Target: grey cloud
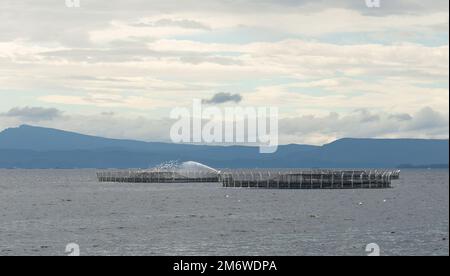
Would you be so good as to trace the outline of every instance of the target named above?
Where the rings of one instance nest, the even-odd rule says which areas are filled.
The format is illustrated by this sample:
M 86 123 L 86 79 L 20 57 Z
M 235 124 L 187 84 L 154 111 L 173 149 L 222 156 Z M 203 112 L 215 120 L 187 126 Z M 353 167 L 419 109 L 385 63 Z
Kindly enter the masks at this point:
M 59 110 L 54 108 L 32 107 L 25 107 L 21 108 L 19 107 L 15 107 L 5 113 L 0 114 L 1 116 L 8 117 L 12 117 L 17 118 L 21 120 L 33 122 L 45 121 L 49 121 L 53 120 L 62 116 L 62 112 Z
M 64 0 L 42 0 L 38 1 L 30 0 L 19 1 L 15 0 L 1 0 L 0 5 L 0 14 L 3 22 L 0 26 L 0 41 L 9 41 L 20 38 L 36 41 L 57 41 L 66 45 L 74 46 L 89 45 L 89 30 L 100 29 L 110 26 L 110 21 L 128 21 L 165 13 L 169 14 L 179 12 L 217 12 L 245 14 L 246 13 L 260 13 L 270 11 L 284 11 L 294 8 L 299 12 L 309 12 L 313 10 L 323 10 L 333 8 L 342 8 L 354 10 L 376 16 L 388 16 L 394 14 L 426 14 L 432 12 L 448 11 L 449 5 L 448 0 L 381 0 L 382 4 L 381 9 L 369 9 L 365 4 L 365 0 L 349 0 L 345 1 L 323 0 L 240 0 L 233 1 L 223 0 L 210 0 L 206 1 L 190 0 L 130 0 L 126 1 L 112 0 L 82 1 L 81 8 L 73 9 L 65 7 Z M 162 19 L 151 24 L 162 26 L 177 26 L 186 28 L 209 29 L 208 26 L 194 20 L 180 20 Z
M 102 112 L 101 115 L 104 116 L 115 116 L 116 115 L 115 112 Z
M 133 24 L 133 26 L 142 27 L 177 27 L 189 29 L 210 30 L 211 30 L 211 28 L 205 24 L 202 23 L 197 21 L 184 19 L 182 20 L 164 19 L 160 19 L 160 20 L 149 22 L 143 22 L 135 24 Z
M 357 112 L 361 115 L 360 120 L 361 123 L 366 123 L 379 121 L 380 120 L 380 116 L 375 114 L 373 114 L 366 109 L 362 109 L 355 111 Z
M 449 29 L 449 22 L 445 22 L 447 23 L 437 24 L 433 26 L 432 27 L 432 28 L 434 31 L 439 32 L 448 33 Z
M 395 14 L 405 14 L 420 13 L 424 14 L 434 12 L 439 12 L 443 10 L 443 9 L 448 10 L 449 6 L 449 2 L 446 0 L 434 0 L 430 1 L 416 0 L 397 0 L 391 1 L 381 0 L 381 6 L 378 12 L 376 9 L 368 9 L 366 7 L 366 12 L 372 15 L 381 16 L 385 16 Z M 364 1 L 353 0 L 351 1 L 355 3 Z
M 392 114 L 364 112 L 359 111 L 346 115 L 339 115 L 335 113 L 323 117 L 311 116 L 305 116 L 293 118 L 280 119 L 280 135 L 292 137 L 314 137 L 314 134 L 326 137 L 337 137 L 335 138 L 350 137 L 358 138 L 379 137 L 415 138 L 419 137 L 436 138 L 446 138 L 449 134 L 449 125 L 448 114 L 443 114 L 428 107 L 426 107 L 413 114 Z M 377 118 L 372 120 L 366 118 Z
M 426 107 L 416 113 L 413 120 L 407 129 L 414 130 L 426 130 L 436 128 L 441 128 L 446 127 L 448 130 L 449 122 L 448 115 L 446 116 L 436 111 L 429 107 Z
M 164 118 L 128 117 L 122 116 L 118 113 L 110 112 L 105 112 L 92 115 L 82 115 L 72 114 L 56 120 L 46 122 L 36 123 L 36 125 L 53 128 L 62 129 L 98 136 L 122 139 L 135 139 L 145 141 L 152 141 L 171 142 L 170 135 L 170 129 L 175 120 L 168 118 Z M 123 129 L 127 129 L 128 131 L 123 132 Z M 104 127 L 106 125 L 109 127 Z
M 286 5 L 291 5 L 308 7 L 313 9 L 338 8 L 342 8 L 351 10 L 355 10 L 367 15 L 383 17 L 384 16 L 389 16 L 395 14 L 425 14 L 435 12 L 439 12 L 445 9 L 448 10 L 449 4 L 448 0 L 433 0 L 429 1 L 417 0 L 380 0 L 380 8 L 368 8 L 365 0 L 348 0 L 344 1 L 326 0 L 305 0 L 301 1 L 289 0 L 281 0 L 279 4 Z M 272 3 L 275 1 L 269 0 L 265 1 Z
M 359 11 L 368 15 L 377 16 L 387 16 L 395 14 L 409 14 L 413 13 L 418 14 L 425 14 L 433 12 L 439 12 L 443 10 L 448 10 L 449 4 L 448 0 L 431 0 L 427 1 L 419 0 L 381 0 L 381 8 L 368 8 L 365 0 L 348 0 L 344 1 L 328 0 L 239 0 L 233 1 L 233 4 L 220 0 L 216 2 L 229 4 L 230 9 L 234 8 L 238 11 L 250 11 L 273 10 L 285 8 L 295 8 L 300 9 L 306 12 L 329 9 L 335 8 L 339 8 Z
M 389 116 L 390 119 L 394 119 L 400 121 L 409 121 L 413 119 L 411 115 L 406 113 L 402 114 L 393 114 Z
M 238 94 L 234 94 L 222 92 L 215 94 L 211 99 L 207 100 L 203 100 L 204 103 L 209 104 L 221 104 L 225 103 L 230 102 L 238 103 L 242 101 L 242 96 Z
M 393 114 L 371 113 L 380 117 L 379 121 L 361 123 L 363 115 L 359 111 L 346 115 L 334 113 L 322 117 L 310 115 L 293 118 L 285 118 L 280 120 L 279 128 L 280 144 L 293 143 L 322 144 L 341 138 L 347 137 L 358 138 L 419 138 L 429 138 L 448 139 L 449 134 L 448 115 L 440 113 L 430 108 L 425 108 L 409 115 L 413 119 L 405 121 L 398 121 Z M 42 122 L 37 124 L 44 126 L 70 130 L 95 135 L 116 138 L 135 139 L 149 141 L 165 141 L 170 142 L 170 127 L 176 120 L 167 118 L 123 117 L 119 114 L 106 111 L 95 115 L 77 115 L 63 116 L 51 121 Z M 5 124 L 5 128 L 13 123 Z M 0 120 L 0 126 L 2 126 L 2 120 Z M 105 129 L 105 125 L 110 126 Z M 122 129 L 127 129 L 126 133 Z

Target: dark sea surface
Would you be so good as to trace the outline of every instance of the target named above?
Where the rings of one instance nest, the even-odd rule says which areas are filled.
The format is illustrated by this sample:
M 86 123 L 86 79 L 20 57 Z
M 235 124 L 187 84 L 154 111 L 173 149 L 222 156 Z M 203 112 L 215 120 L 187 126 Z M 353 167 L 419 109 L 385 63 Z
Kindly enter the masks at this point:
M 382 190 L 266 190 L 222 188 L 219 184 L 137 184 L 97 183 L 94 170 L 0 170 L 0 255 L 66 255 L 65 248 L 68 243 L 78 243 L 82 255 L 366 255 L 365 248 L 368 243 L 378 243 L 382 255 L 449 255 L 449 170 L 403 170 L 399 181 L 393 181 L 394 188 Z

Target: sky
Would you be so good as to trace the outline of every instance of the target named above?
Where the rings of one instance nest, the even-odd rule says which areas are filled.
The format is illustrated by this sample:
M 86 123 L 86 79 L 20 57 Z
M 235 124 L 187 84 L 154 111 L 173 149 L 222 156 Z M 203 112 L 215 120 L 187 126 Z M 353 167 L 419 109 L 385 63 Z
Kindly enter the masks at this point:
M 219 107 L 234 106 L 276 106 L 279 110 L 279 139 L 282 144 L 292 143 L 320 145 L 343 137 L 364 138 L 426 138 L 449 139 L 449 2 L 445 0 L 380 0 L 380 7 L 369 8 L 364 0 L 142 0 L 80 0 L 80 7 L 67 8 L 65 0 L 0 0 L 0 126 L 0 130 L 25 124 L 55 128 L 114 138 L 125 138 L 149 141 L 169 141 L 170 126 L 174 121 L 168 117 L 173 107 L 191 107 L 193 99 L 202 99 L 205 103 Z

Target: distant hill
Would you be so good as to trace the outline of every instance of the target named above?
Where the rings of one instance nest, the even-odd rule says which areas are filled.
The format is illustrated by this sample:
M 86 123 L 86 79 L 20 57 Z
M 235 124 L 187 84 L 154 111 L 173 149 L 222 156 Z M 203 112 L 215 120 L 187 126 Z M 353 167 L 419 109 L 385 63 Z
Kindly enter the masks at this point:
M 36 127 L 24 125 L 18 128 L 7 129 L 0 133 L 0 168 L 146 168 L 171 160 L 177 160 L 182 161 L 193 160 L 207 164 L 214 167 L 229 168 L 283 167 L 288 168 L 298 167 L 307 168 L 317 167 L 330 168 L 357 168 L 428 167 L 432 164 L 437 167 L 448 167 L 449 159 L 449 144 L 447 140 L 391 139 L 342 139 L 323 146 L 297 145 L 281 145 L 277 153 L 267 155 L 259 153 L 259 149 L 255 147 L 233 146 L 211 146 L 145 142 L 139 141 L 111 139 L 46 128 Z

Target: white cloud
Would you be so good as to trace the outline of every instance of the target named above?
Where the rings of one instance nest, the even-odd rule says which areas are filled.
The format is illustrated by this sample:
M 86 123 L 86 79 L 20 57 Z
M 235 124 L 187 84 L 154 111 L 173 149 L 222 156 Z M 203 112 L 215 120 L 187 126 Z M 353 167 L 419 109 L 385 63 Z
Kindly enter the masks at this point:
M 355 109 L 365 109 L 377 114 L 379 121 L 368 121 L 367 132 L 362 133 L 356 128 L 352 132 L 333 133 L 309 132 L 308 139 L 324 141 L 338 135 L 383 135 L 378 124 L 383 121 L 383 127 L 397 128 L 398 135 L 423 135 L 415 130 L 412 121 L 422 129 L 429 120 L 422 122 L 416 118 L 446 113 L 449 107 L 448 76 L 449 69 L 448 42 L 448 1 L 437 0 L 431 1 L 405 0 L 385 1 L 381 9 L 368 9 L 361 0 L 336 1 L 250 0 L 225 1 L 221 0 L 201 1 L 194 0 L 178 1 L 172 0 L 84 1 L 80 9 L 70 9 L 52 0 L 34 1 L 15 1 L 5 0 L 0 3 L 0 17 L 3 23 L 0 27 L 0 107 L 6 111 L 17 106 L 63 105 L 70 110 L 68 117 L 83 111 L 126 111 L 125 117 L 151 110 L 157 118 L 165 118 L 172 107 L 190 105 L 192 98 L 207 99 L 219 91 L 225 91 L 243 96 L 242 105 L 278 105 L 281 117 L 312 116 L 325 119 L 332 111 L 347 119 Z M 448 134 L 448 128 L 435 128 L 425 134 L 431 137 Z M 63 126 L 82 128 L 73 120 L 68 120 Z M 292 136 L 286 140 L 304 139 L 297 136 Z
M 331 113 L 319 116 L 312 114 L 294 117 L 282 118 L 279 125 L 280 143 L 284 144 L 291 143 L 297 143 L 321 145 L 343 137 L 366 138 L 425 138 L 448 139 L 449 124 L 448 113 L 441 113 L 427 107 L 412 114 L 401 114 L 372 111 L 365 109 L 355 110 L 347 114 Z M 32 123 L 40 126 L 56 128 L 112 138 L 135 139 L 146 141 L 159 141 L 170 142 L 170 128 L 175 121 L 166 117 L 160 118 L 151 118 L 143 116 L 123 116 L 119 113 L 109 112 L 89 114 L 74 114 L 54 117 L 53 120 L 36 122 L 26 118 L 0 117 L 0 126 L 15 126 L 25 123 Z
M 425 138 L 448 139 L 449 124 L 448 113 L 439 113 L 428 107 L 426 107 L 413 114 L 402 114 L 401 118 L 398 114 L 392 114 L 381 112 L 373 112 L 366 109 L 358 110 L 346 115 L 341 115 L 337 113 L 333 113 L 323 116 L 306 115 L 300 117 L 286 118 L 280 121 L 281 140 L 285 143 L 295 141 L 301 137 L 303 143 L 320 144 L 324 144 L 343 137 L 365 138 L 369 137 L 382 138 Z
M 107 94 L 92 94 L 94 93 L 83 96 L 54 95 L 43 96 L 39 99 L 43 102 L 54 104 L 77 105 L 84 105 L 100 107 L 106 108 L 117 107 L 122 107 L 146 110 L 163 107 L 171 107 L 173 103 L 172 102 L 156 99 L 150 97 L 132 96 L 112 95 L 111 93 Z

